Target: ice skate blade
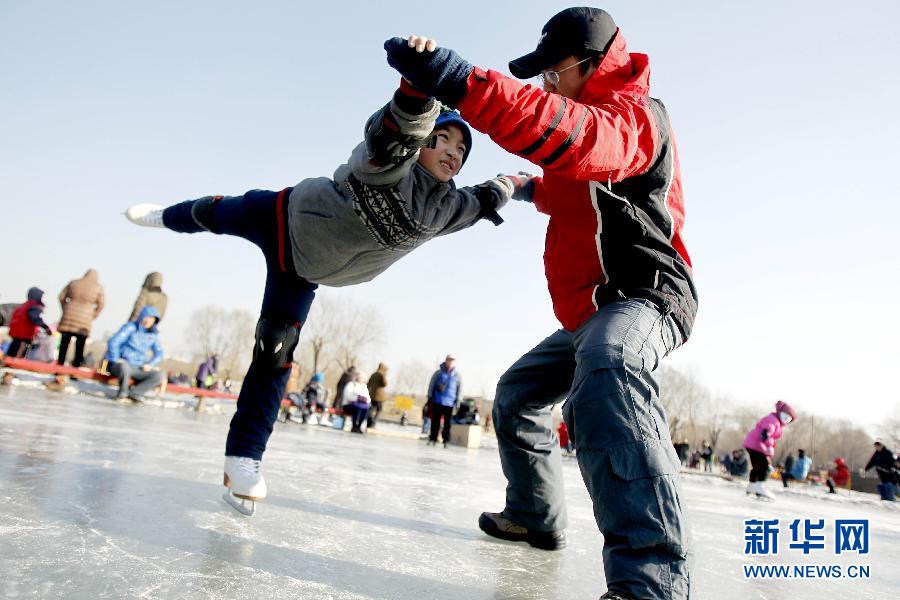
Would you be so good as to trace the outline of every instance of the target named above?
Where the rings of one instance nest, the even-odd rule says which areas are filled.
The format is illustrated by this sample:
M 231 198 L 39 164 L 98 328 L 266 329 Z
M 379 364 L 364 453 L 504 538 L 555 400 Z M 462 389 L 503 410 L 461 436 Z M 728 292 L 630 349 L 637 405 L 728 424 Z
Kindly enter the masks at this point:
M 246 516 L 253 516 L 255 512 L 255 501 L 250 500 L 250 506 L 248 507 L 244 502 L 246 501 L 242 498 L 238 498 L 232 495 L 229 490 L 222 495 L 223 500 L 240 513 Z
M 775 498 L 760 494 L 756 494 L 756 499 L 762 501 L 770 502 L 774 502 Z
M 249 495 L 239 494 L 230 490 L 225 493 L 229 493 L 237 498 L 253 501 L 254 502 L 258 501 L 262 501 L 266 498 L 262 497 L 250 496 Z M 224 474 L 223 485 L 228 488 L 231 488 L 231 483 L 230 479 L 227 474 Z

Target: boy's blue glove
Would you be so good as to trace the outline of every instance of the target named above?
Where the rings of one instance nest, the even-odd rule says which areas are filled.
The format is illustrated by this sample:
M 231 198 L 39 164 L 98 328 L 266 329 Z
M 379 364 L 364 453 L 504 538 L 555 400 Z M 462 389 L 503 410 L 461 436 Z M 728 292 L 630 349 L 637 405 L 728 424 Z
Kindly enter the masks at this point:
M 475 67 L 451 49 L 439 47 L 432 52 L 417 52 L 415 48 L 410 48 L 406 39 L 395 37 L 385 41 L 384 47 L 387 53 L 387 62 L 417 89 L 436 98 L 451 107 L 455 107 L 465 94 L 467 79 Z
M 513 199 L 529 202 L 533 202 L 535 186 L 534 180 L 534 176 L 526 172 L 521 171 L 516 175 L 508 175 L 498 174 L 498 178 L 501 177 L 508 179 L 512 184 L 514 190 L 512 196 Z

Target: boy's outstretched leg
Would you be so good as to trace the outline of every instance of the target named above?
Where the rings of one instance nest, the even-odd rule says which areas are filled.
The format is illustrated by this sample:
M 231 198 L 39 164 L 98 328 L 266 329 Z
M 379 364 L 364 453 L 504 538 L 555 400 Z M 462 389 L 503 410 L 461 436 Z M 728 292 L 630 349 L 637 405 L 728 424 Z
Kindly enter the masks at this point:
M 243 506 L 243 500 L 255 501 L 264 499 L 267 494 L 266 484 L 261 472 L 261 460 L 278 414 L 281 402 L 290 373 L 294 350 L 299 340 L 300 329 L 311 306 L 316 286 L 291 273 L 274 271 L 270 264 L 262 312 L 256 330 L 252 362 L 244 379 L 227 437 L 224 485 L 229 488 L 225 498 L 233 507 L 245 514 L 252 514 L 255 504 L 248 509 Z
M 139 204 L 129 207 L 124 214 L 128 220 L 137 225 L 146 227 L 165 228 L 181 233 L 197 233 L 206 231 L 243 237 L 254 243 L 262 249 L 268 235 L 268 222 L 275 226 L 275 210 L 268 210 L 274 198 L 286 205 L 290 189 L 280 192 L 254 190 L 242 196 L 231 197 L 219 196 L 209 196 L 193 200 L 188 200 L 166 207 L 154 204 Z
M 210 232 L 241 237 L 255 244 L 264 254 L 267 270 L 266 286 L 259 320 L 256 330 L 252 362 L 244 379 L 227 439 L 224 483 L 228 488 L 225 499 L 243 514 L 252 514 L 256 505 L 244 506 L 243 499 L 252 502 L 265 498 L 267 490 L 260 468 L 260 462 L 273 427 L 290 372 L 293 352 L 297 344 L 300 329 L 308 314 L 317 286 L 298 276 L 294 270 L 287 215 L 291 188 L 279 192 L 256 190 L 234 197 L 211 196 L 179 203 L 166 208 L 150 205 L 136 205 L 125 214 L 132 222 L 147 226 L 161 226 L 180 233 Z
M 260 317 L 256 330 L 252 362 L 242 385 L 235 414 L 231 422 L 227 440 L 225 474 L 229 480 L 230 495 L 241 496 L 251 500 L 264 498 L 267 492 L 260 468 L 260 462 L 273 427 L 290 373 L 293 353 L 298 341 L 300 329 L 309 312 L 317 286 L 298 276 L 293 269 L 291 239 L 288 233 L 287 211 L 291 189 L 278 192 L 254 190 L 241 197 L 210 197 L 166 209 L 165 218 L 167 227 L 182 225 L 182 231 L 189 232 L 192 220 L 199 226 L 212 232 L 239 236 L 251 241 L 262 250 L 266 260 L 267 276 Z

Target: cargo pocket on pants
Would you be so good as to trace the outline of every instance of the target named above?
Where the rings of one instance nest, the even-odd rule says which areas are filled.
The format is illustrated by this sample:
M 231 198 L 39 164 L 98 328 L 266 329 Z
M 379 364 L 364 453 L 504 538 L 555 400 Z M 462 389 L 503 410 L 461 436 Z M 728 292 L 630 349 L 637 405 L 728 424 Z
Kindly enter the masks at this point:
M 609 534 L 624 539 L 633 548 L 646 548 L 662 546 L 679 556 L 686 557 L 686 531 L 677 483 L 678 463 L 674 449 L 668 441 L 650 440 L 613 448 L 608 451 L 611 471 L 610 492 L 604 500 L 613 503 L 601 511 L 609 517 Z

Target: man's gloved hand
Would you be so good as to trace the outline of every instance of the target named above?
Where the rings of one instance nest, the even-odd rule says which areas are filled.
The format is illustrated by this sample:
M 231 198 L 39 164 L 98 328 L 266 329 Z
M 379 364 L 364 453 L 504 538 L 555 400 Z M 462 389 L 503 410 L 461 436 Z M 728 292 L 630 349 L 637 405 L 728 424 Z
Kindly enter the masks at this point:
M 516 175 L 508 175 L 498 174 L 498 178 L 508 179 L 513 187 L 512 199 L 529 202 L 533 202 L 534 191 L 535 189 L 534 176 L 526 172 L 520 172 Z
M 451 107 L 455 107 L 465 94 L 467 80 L 474 67 L 451 49 L 438 47 L 430 39 L 428 44 L 419 44 L 420 39 L 411 37 L 409 41 L 399 37 L 388 39 L 384 45 L 389 65 L 394 68 L 417 89 L 436 98 Z

